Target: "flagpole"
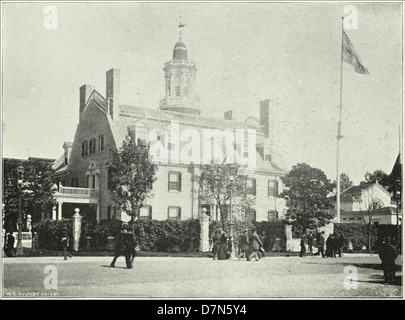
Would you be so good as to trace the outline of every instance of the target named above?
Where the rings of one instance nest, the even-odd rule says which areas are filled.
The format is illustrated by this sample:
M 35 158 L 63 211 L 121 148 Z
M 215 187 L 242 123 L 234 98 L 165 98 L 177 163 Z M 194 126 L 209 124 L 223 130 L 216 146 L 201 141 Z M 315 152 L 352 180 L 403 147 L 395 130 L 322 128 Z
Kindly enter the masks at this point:
M 340 185 L 339 162 L 339 144 L 340 140 L 343 136 L 341 134 L 342 109 L 342 99 L 343 77 L 343 27 L 344 17 L 342 17 L 342 28 L 341 51 L 341 57 L 340 80 L 340 95 L 339 114 L 339 118 L 337 130 L 337 157 L 336 162 L 337 174 L 336 197 L 337 223 L 340 223 Z

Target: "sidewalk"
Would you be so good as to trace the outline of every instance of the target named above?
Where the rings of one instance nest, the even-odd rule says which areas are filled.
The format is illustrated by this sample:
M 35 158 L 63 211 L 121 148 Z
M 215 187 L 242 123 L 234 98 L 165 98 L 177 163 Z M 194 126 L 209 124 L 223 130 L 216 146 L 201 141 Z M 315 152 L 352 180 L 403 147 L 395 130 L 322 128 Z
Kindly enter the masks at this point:
M 164 252 L 142 251 L 137 251 L 137 257 L 174 257 L 207 258 L 212 258 L 212 252 Z M 73 256 L 82 257 L 110 257 L 114 256 L 114 251 L 69 251 Z M 24 250 L 24 257 L 58 257 L 63 256 L 62 251 L 50 250 L 39 250 L 33 255 L 29 250 Z M 300 252 L 279 252 L 273 251 L 271 252 L 265 252 L 264 257 L 298 257 Z M 378 253 L 355 252 L 353 253 L 344 253 L 343 256 L 352 257 L 362 257 L 369 256 L 371 257 L 378 256 Z M 306 257 L 320 258 L 320 256 L 316 256 L 311 253 L 306 253 L 305 256 Z

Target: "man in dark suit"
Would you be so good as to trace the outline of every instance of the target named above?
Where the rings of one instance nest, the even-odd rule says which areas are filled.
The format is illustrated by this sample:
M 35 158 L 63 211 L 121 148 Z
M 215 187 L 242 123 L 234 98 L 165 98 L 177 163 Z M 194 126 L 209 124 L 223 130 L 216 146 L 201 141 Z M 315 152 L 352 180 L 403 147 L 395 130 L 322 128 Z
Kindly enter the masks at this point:
M 111 267 L 115 267 L 115 263 L 117 259 L 120 255 L 124 255 L 126 263 L 127 268 L 132 268 L 132 263 L 136 255 L 135 247 L 136 247 L 135 240 L 131 231 L 130 233 L 129 227 L 125 226 L 118 235 L 117 240 L 115 247 L 115 254 L 113 260 L 110 265 Z
M 12 232 L 9 232 L 9 233 L 6 240 L 5 248 L 5 252 L 8 258 L 9 257 L 14 257 L 14 249 L 15 237 L 14 237 Z
M 317 245 L 318 251 L 313 255 L 319 255 L 321 254 L 324 259 L 325 256 L 324 249 L 325 241 L 324 234 L 325 232 L 323 230 L 322 232 L 318 234 L 317 241 Z
M 301 250 L 300 251 L 300 255 L 298 256 L 303 257 L 304 257 L 306 251 L 306 247 L 305 242 L 306 238 L 305 233 L 304 233 L 301 238 L 300 243 Z
M 394 246 L 391 245 L 391 238 L 389 237 L 385 237 L 382 245 L 379 250 L 379 256 L 382 262 L 382 266 L 384 275 L 384 283 L 388 283 L 391 284 L 394 282 L 394 278 L 396 266 L 395 261 L 398 255 L 396 250 Z

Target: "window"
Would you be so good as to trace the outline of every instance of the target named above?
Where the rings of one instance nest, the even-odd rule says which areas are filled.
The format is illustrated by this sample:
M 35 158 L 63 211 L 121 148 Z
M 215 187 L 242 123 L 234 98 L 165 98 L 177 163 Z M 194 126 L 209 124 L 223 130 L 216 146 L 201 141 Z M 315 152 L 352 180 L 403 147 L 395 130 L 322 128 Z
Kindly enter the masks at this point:
M 181 191 L 181 173 L 179 172 L 169 172 L 168 177 L 168 190 L 171 191 Z
M 268 221 L 270 222 L 274 221 L 278 218 L 278 214 L 277 211 L 273 210 L 269 210 L 268 213 Z
M 265 161 L 267 161 L 271 162 L 271 155 L 267 154 L 265 156 Z
M 88 154 L 88 143 L 87 141 L 83 141 L 82 144 L 82 156 L 87 156 Z
M 116 219 L 116 206 L 114 205 L 109 205 L 107 208 L 107 218 L 110 219 Z
M 99 138 L 99 152 L 105 151 L 104 150 L 104 135 L 100 135 Z
M 181 218 L 181 208 L 177 206 L 169 206 L 168 209 L 168 219 L 171 220 L 180 220 Z
M 180 85 L 181 81 L 180 76 L 178 73 L 175 77 L 175 94 L 176 96 L 180 96 Z
M 92 155 L 90 154 L 95 154 L 96 148 L 96 140 L 97 139 L 94 138 L 90 139 L 89 144 L 89 154 Z
M 256 179 L 252 178 L 247 178 L 246 183 L 246 190 L 247 194 L 254 195 L 256 195 Z
M 278 194 L 278 181 L 276 180 L 269 180 L 268 183 L 268 196 L 271 197 L 276 197 Z
M 384 205 L 382 201 L 378 199 L 373 199 L 373 201 L 369 206 L 369 210 L 377 210 L 383 207 Z
M 184 81 L 185 85 L 184 86 L 184 94 L 185 96 L 189 96 L 190 79 L 188 76 L 187 76 L 185 76 Z
M 152 218 L 152 207 L 149 205 L 144 205 L 140 210 L 139 218 L 143 220 L 151 220 Z
M 248 210 L 247 210 L 245 215 L 245 219 L 249 219 L 253 221 L 256 221 L 256 210 L 250 209 Z
M 168 143 L 168 150 L 175 150 L 175 144 L 173 143 Z

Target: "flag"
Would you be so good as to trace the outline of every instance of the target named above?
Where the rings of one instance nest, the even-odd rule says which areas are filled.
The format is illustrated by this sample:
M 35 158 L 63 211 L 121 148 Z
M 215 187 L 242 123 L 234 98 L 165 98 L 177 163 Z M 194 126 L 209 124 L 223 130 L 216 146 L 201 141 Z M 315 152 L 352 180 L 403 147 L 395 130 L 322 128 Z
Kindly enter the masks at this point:
M 369 74 L 368 69 L 363 66 L 359 56 L 354 48 L 354 47 L 351 41 L 344 31 L 343 29 L 342 54 L 342 60 L 354 66 L 356 68 L 354 68 L 357 73 L 364 74 Z

